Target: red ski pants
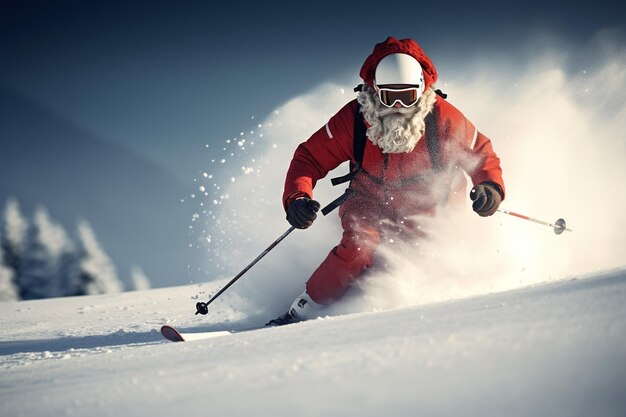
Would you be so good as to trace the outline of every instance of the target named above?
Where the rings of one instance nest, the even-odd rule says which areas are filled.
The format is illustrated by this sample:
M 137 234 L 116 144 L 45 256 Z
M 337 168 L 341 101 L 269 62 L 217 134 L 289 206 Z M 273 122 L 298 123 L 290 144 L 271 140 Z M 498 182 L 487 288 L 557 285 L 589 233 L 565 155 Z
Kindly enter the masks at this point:
M 343 235 L 340 243 L 332 249 L 326 258 L 314 272 L 306 283 L 306 290 L 309 296 L 316 302 L 320 304 L 328 304 L 342 296 L 355 281 L 373 264 L 376 251 L 382 239 L 388 239 L 392 237 L 403 239 L 416 238 L 425 235 L 419 230 L 417 222 L 406 216 L 398 218 L 390 206 L 375 203 L 364 198 L 354 197 L 342 205 L 339 212 L 342 221 Z

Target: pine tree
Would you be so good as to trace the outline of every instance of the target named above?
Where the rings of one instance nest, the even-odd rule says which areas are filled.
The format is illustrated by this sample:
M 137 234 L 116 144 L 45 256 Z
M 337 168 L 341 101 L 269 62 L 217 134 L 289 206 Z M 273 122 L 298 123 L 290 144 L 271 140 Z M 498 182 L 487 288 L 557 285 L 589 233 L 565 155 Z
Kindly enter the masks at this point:
M 87 221 L 81 220 L 78 225 L 78 234 L 80 245 L 80 260 L 76 263 L 75 268 L 72 274 L 72 295 L 88 295 L 109 293 L 122 291 L 123 286 L 117 275 L 115 265 L 104 251 L 98 241 L 91 227 Z
M 21 258 L 19 282 L 22 299 L 36 299 L 63 296 L 68 294 L 65 277 L 66 267 L 74 255 L 75 245 L 69 238 L 61 225 L 53 221 L 44 207 L 38 207 L 35 212 L 32 226 L 30 230 L 27 249 Z
M 6 266 L 3 261 L 3 252 L 0 246 L 0 302 L 11 301 L 18 300 L 19 293 L 18 288 L 15 284 L 14 279 L 14 274 L 13 270 Z
M 3 254 L 2 259 L 6 267 L 12 271 L 13 277 L 13 281 L 19 283 L 21 274 L 22 259 L 26 246 L 28 227 L 28 223 L 22 213 L 17 199 L 11 197 L 8 198 L 5 206 L 4 215 L 3 230 L 1 244 Z

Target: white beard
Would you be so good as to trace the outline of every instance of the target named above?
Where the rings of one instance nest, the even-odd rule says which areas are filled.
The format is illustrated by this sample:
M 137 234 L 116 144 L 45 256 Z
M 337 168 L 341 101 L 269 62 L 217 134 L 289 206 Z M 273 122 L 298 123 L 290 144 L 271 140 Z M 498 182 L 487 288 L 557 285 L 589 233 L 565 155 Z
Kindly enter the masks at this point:
M 378 96 L 368 85 L 364 85 L 362 91 L 358 94 L 357 99 L 361 106 L 361 110 L 368 125 L 367 136 L 372 143 L 380 148 L 385 153 L 407 153 L 413 150 L 425 131 L 425 117 L 432 109 L 436 100 L 436 94 L 432 88 L 425 91 L 415 105 L 408 108 L 389 108 L 381 104 Z

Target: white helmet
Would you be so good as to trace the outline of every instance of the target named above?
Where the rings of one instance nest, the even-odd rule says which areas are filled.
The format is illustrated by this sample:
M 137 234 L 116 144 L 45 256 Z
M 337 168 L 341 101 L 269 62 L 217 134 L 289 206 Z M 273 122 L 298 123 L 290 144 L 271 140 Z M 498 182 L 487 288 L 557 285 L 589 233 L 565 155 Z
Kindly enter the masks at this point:
M 419 87 L 420 95 L 424 90 L 424 78 L 422 68 L 418 61 L 413 57 L 409 55 L 401 53 L 395 53 L 385 56 L 378 64 L 375 73 L 375 84 L 379 86 L 383 85 L 396 84 L 414 85 Z

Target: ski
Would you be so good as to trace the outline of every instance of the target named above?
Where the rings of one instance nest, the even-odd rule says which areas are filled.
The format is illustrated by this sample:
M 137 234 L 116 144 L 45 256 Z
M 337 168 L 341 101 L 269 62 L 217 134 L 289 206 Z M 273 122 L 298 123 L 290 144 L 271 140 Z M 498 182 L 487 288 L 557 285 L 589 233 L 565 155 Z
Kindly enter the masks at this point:
M 234 332 L 226 331 L 213 331 L 209 332 L 187 333 L 183 333 L 174 327 L 170 325 L 163 325 L 160 330 L 162 335 L 168 340 L 175 342 L 186 342 L 206 339 L 226 336 L 234 334 Z

